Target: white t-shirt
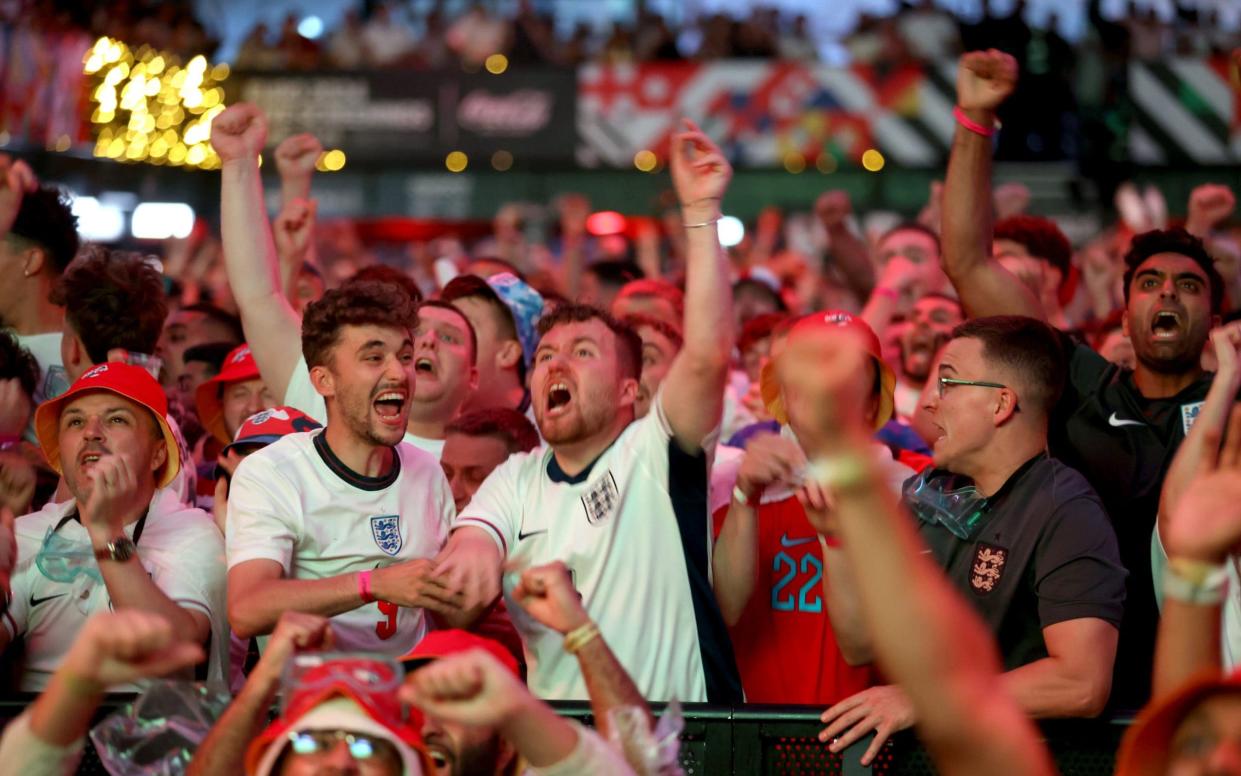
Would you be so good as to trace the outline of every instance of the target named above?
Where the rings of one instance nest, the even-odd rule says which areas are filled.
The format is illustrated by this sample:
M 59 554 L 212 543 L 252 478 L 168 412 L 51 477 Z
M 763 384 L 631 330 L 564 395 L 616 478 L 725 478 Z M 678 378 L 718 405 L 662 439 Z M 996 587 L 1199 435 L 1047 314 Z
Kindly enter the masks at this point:
M 19 561 L 12 578 L 12 601 L 3 622 L 12 638 L 24 634 L 27 645 L 26 663 L 19 687 L 24 691 L 42 691 L 90 615 L 113 607 L 106 585 L 81 572 L 69 582 L 52 581 L 39 569 L 38 556 L 48 533 L 75 511 L 76 501 L 52 504 L 15 521 Z M 180 606 L 204 613 L 213 623 L 208 666 L 208 679 L 222 679 L 227 655 L 228 636 L 226 620 L 224 541 L 212 518 L 203 511 L 183 505 L 169 489 L 157 490 L 136 541 L 139 561 L 163 593 Z M 85 552 L 91 552 L 90 535 L 77 519 L 68 518 L 56 533 L 59 538 L 78 543 Z M 125 534 L 133 539 L 138 522 L 125 526 Z
M 325 400 L 314 388 L 310 380 L 307 362 L 301 356 L 291 376 L 284 399 L 284 404 L 300 410 L 323 425 L 328 423 Z M 432 455 L 438 461 L 445 443 L 445 439 L 432 439 L 416 436 L 406 431 L 403 441 Z
M 322 579 L 436 555 L 444 545 L 455 512 L 451 490 L 436 459 L 405 443 L 396 446 L 400 464 L 387 476 L 371 478 L 356 474 L 339 461 L 321 438 L 322 430 L 289 435 L 245 458 L 232 478 L 227 520 L 226 543 L 229 569 L 250 560 L 265 559 L 279 563 L 288 579 Z M 426 634 L 428 626 L 424 612 L 377 601 L 332 617 L 338 650 L 403 655 Z
M 33 404 L 37 406 L 47 400 L 58 396 L 66 391 L 71 385 L 62 362 L 61 352 L 62 332 L 53 332 L 33 335 L 15 335 L 21 347 L 28 349 L 37 361 L 39 369 L 39 379 L 34 391 Z M 38 443 L 34 430 L 34 417 L 33 413 L 23 438 L 34 444 Z
M 586 609 L 644 697 L 653 701 L 721 702 L 740 701 L 741 692 L 727 632 L 713 596 L 710 580 L 711 525 L 707 507 L 710 455 L 688 456 L 676 446 L 658 396 L 649 415 L 633 423 L 584 471 L 571 478 L 560 469 L 549 446 L 509 457 L 485 480 L 454 525 L 484 529 L 516 569 L 503 579 L 506 596 L 510 596 L 521 569 L 560 560 L 570 568 Z M 525 645 L 531 691 L 545 699 L 581 700 L 589 697 L 576 660 L 563 650 L 563 636 L 531 620 L 511 598 L 507 609 Z M 704 450 L 714 451 L 715 435 L 703 441 Z

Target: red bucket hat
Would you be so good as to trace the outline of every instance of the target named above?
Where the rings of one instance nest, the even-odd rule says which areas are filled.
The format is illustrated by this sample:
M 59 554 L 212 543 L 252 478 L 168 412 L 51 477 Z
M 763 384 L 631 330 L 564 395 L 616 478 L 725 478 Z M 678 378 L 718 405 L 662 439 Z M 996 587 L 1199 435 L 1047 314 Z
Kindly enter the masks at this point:
M 1127 732 L 1118 751 L 1115 772 L 1116 776 L 1163 776 L 1168 770 L 1172 738 L 1190 711 L 1200 703 L 1215 695 L 1241 693 L 1241 670 L 1226 676 L 1206 675 L 1190 681 L 1171 694 L 1153 702 L 1142 711 Z
M 224 422 L 222 400 L 223 390 L 231 383 L 257 379 L 261 376 L 248 345 L 242 344 L 230 352 L 226 357 L 219 374 L 197 387 L 195 395 L 196 408 L 202 426 L 220 442 L 227 445 L 231 442 Z
M 167 420 L 167 400 L 159 383 L 144 368 L 117 362 L 109 362 L 94 367 L 81 376 L 65 393 L 40 405 L 35 413 L 35 429 L 41 448 L 51 467 L 59 474 L 63 474 L 59 454 L 59 419 L 66 405 L 78 395 L 93 391 L 107 391 L 123 397 L 142 406 L 151 412 L 160 428 L 167 447 L 167 461 L 157 478 L 157 489 L 168 485 L 180 470 L 179 447 Z
M 781 396 L 781 388 L 777 373 L 777 364 L 789 345 L 804 336 L 818 332 L 848 332 L 858 340 L 866 352 L 874 361 L 879 372 L 879 407 L 875 422 L 875 430 L 881 428 L 892 416 L 894 404 L 895 374 L 882 358 L 882 344 L 867 322 L 847 312 L 835 310 L 806 315 L 799 319 L 781 340 L 773 339 L 770 357 L 760 373 L 760 391 L 764 404 L 773 417 L 783 425 L 788 420 Z
M 238 429 L 232 441 L 221 450 L 221 457 L 230 450 L 239 447 L 259 447 L 268 445 L 289 434 L 314 430 L 323 427 L 319 422 L 297 409 L 291 407 L 284 406 L 260 411 L 246 419 Z

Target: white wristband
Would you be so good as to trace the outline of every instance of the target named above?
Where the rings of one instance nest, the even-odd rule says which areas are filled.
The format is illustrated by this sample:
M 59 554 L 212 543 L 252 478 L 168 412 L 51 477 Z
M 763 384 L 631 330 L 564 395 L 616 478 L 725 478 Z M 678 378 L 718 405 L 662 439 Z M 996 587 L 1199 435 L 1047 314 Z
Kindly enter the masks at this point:
M 1165 570 L 1163 582 L 1165 595 L 1169 598 L 1187 604 L 1202 606 L 1210 606 L 1222 603 L 1225 593 L 1227 582 L 1226 566 L 1222 565 L 1206 570 L 1202 569 L 1200 564 L 1195 564 L 1195 574 L 1187 574 L 1179 570 L 1175 561 L 1170 561 Z

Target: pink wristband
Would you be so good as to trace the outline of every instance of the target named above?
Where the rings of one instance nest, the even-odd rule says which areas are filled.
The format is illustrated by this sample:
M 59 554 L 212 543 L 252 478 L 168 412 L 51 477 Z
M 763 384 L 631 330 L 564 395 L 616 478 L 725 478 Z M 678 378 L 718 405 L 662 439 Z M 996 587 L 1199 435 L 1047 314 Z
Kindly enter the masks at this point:
M 900 300 L 898 292 L 890 288 L 884 287 L 876 287 L 872 293 L 878 296 L 885 296 L 894 301 Z
M 0 435 L 0 452 L 14 450 L 20 446 L 21 438 L 19 435 Z
M 368 604 L 378 600 L 372 595 L 370 586 L 371 570 L 358 571 L 358 588 L 359 594 L 363 602 Z
M 995 127 L 986 127 L 974 121 L 968 117 L 960 106 L 955 106 L 953 110 L 953 115 L 956 121 L 964 128 L 969 131 L 984 137 L 992 137 L 995 133 Z

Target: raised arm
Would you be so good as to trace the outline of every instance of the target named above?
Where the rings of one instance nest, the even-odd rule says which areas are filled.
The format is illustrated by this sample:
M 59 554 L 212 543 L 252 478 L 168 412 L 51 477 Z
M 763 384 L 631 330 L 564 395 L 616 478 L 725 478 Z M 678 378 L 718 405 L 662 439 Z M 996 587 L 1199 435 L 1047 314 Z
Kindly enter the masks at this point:
M 991 181 L 992 138 L 969 129 L 958 121 L 949 162 L 942 207 L 942 253 L 945 272 L 952 282 L 968 315 L 974 317 L 1004 314 L 1022 314 L 1042 319 L 1046 317 L 1039 302 L 1025 286 L 991 257 L 992 228 L 993 224 Z M 992 49 L 985 52 L 972 52 L 962 56 L 957 77 L 958 106 L 973 125 L 990 129 L 995 124 L 997 108 L 1014 89 L 1017 77 L 1017 63 L 1010 55 Z
M 684 345 L 671 367 L 662 388 L 662 407 L 678 443 L 687 453 L 700 450 L 704 439 L 720 424 L 724 391 L 733 339 L 733 320 L 728 263 L 719 243 L 716 224 L 720 216 L 720 205 L 732 173 L 731 167 L 717 146 L 690 121 L 684 119 L 684 131 L 674 135 L 671 146 L 671 173 L 681 206 L 688 246 L 686 276 Z
M 815 422 L 800 439 L 812 460 L 811 474 L 827 491 L 836 506 L 840 542 L 858 576 L 858 591 L 880 666 L 909 695 L 921 737 L 943 774 L 1051 774 L 1054 768 L 1035 731 L 999 679 L 1000 664 L 996 648 L 984 624 L 952 588 L 924 550 L 913 524 L 900 508 L 870 450 L 867 431 L 860 425 L 861 408 L 849 405 L 843 384 L 864 367 L 862 350 L 823 343 L 812 352 L 790 354 L 807 367 L 795 373 L 785 400 L 803 404 Z M 878 748 L 874 745 L 863 760 L 869 762 Z
M 275 149 L 275 160 L 281 183 L 281 200 L 283 208 L 296 201 L 310 199 L 312 179 L 316 163 L 323 150 L 322 146 L 314 134 L 303 133 L 286 138 Z
M 73 773 L 95 713 L 109 687 L 151 677 L 165 676 L 201 661 L 204 656 L 201 646 L 177 639 L 171 625 L 158 615 L 131 610 L 96 614 L 83 626 L 46 689 L 24 713 L 6 727 L 0 742 L 0 773 L 25 775 Z
M 1220 644 L 1221 606 L 1224 595 L 1237 596 L 1239 592 L 1226 585 L 1225 565 L 1241 543 L 1241 405 L 1232 408 L 1226 437 L 1221 450 L 1222 430 L 1208 427 L 1202 437 L 1203 459 L 1194 478 L 1185 488 L 1182 496 L 1161 514 L 1160 535 L 1169 560 L 1164 578 L 1154 581 L 1165 589 L 1157 639 L 1153 683 L 1154 697 L 1162 696 L 1199 674 L 1222 671 Z M 1196 423 L 1191 435 L 1199 430 Z
M 645 700 L 628 674 L 612 652 L 582 606 L 580 596 L 574 588 L 566 566 L 558 561 L 526 570 L 513 591 L 513 598 L 533 619 L 563 635 L 578 634 L 575 653 L 586 685 L 594 717 L 603 736 L 608 736 L 611 729 L 610 710 L 629 707 L 636 708 L 645 716 L 650 729 L 654 724 Z
M 399 694 L 401 700 L 419 708 L 430 718 L 473 728 L 494 730 L 510 743 L 534 773 L 588 773 L 600 776 L 622 776 L 634 773 L 619 754 L 601 741 L 597 735 L 559 716 L 546 704 L 534 697 L 516 676 L 485 650 L 476 649 L 439 659 L 409 674 Z
M 244 333 L 268 389 L 279 398 L 286 395 L 289 381 L 301 354 L 300 319 L 286 298 L 279 274 L 278 261 L 266 213 L 258 156 L 265 144 L 267 132 L 266 119 L 256 106 L 240 102 L 213 119 L 211 141 L 222 161 L 221 207 L 223 251 L 227 278 L 240 311 Z
M 331 650 L 333 643 L 333 634 L 327 618 L 290 611 L 282 614 L 273 634 L 257 663 L 240 691 L 196 751 L 187 772 L 187 776 L 228 776 L 244 772 L 244 757 L 250 741 L 257 736 L 267 722 L 287 661 L 296 651 L 315 650 Z
M 848 218 L 852 211 L 851 202 L 847 192 L 840 190 L 824 192 L 815 202 L 815 213 L 826 230 L 829 240 L 829 254 L 841 271 L 843 277 L 860 300 L 869 297 L 875 285 L 875 270 L 866 243 L 849 229 Z

